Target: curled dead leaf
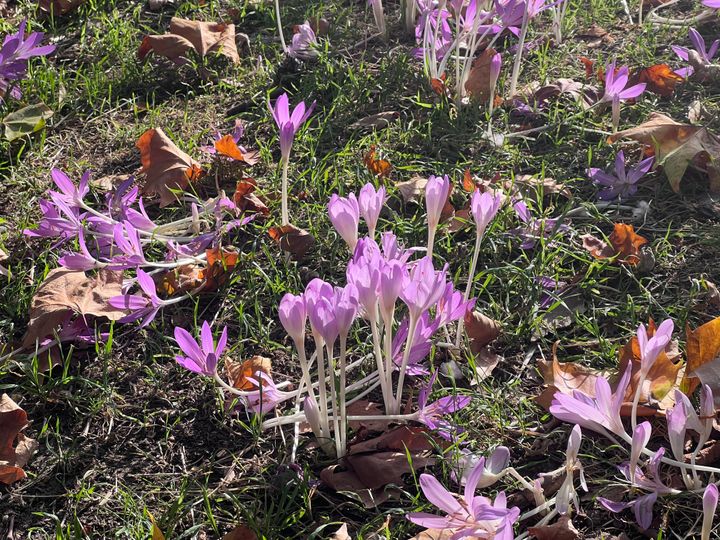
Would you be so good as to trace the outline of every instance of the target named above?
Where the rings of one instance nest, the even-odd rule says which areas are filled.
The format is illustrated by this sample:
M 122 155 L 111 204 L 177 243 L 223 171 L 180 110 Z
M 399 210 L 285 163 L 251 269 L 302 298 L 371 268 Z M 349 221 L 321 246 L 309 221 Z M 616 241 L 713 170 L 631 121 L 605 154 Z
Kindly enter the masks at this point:
M 253 213 L 258 213 L 264 216 L 269 215 L 270 211 L 263 201 L 254 193 L 257 188 L 257 184 L 255 180 L 251 178 L 244 178 L 237 182 L 235 192 L 233 195 L 233 201 L 241 215 L 246 212 Z
M 583 241 L 583 246 L 591 255 L 597 259 L 605 259 L 617 257 L 617 262 L 628 264 L 632 266 L 638 265 L 643 257 L 641 247 L 648 243 L 647 239 L 634 232 L 634 226 L 620 223 L 615 223 L 614 229 L 609 238 L 609 244 L 589 234 L 581 237 Z
M 491 76 L 491 71 L 492 59 L 498 52 L 494 49 L 490 48 L 484 50 L 474 59 L 465 85 L 465 89 L 470 96 L 475 100 L 484 102 L 489 100 L 494 88 L 494 82 Z
M 486 346 L 496 339 L 500 334 L 501 328 L 499 323 L 477 311 L 465 313 L 464 322 L 465 330 L 470 342 L 470 346 L 471 352 L 475 355 L 480 354 Z
M 177 200 L 172 190 L 184 190 L 190 182 L 199 179 L 202 174 L 202 170 L 197 162 L 177 147 L 169 137 L 159 128 L 152 128 L 143 133 L 136 143 L 136 147 L 140 150 L 141 155 L 142 171 L 146 176 L 146 181 L 142 192 L 147 195 L 159 194 L 161 208 Z
M 381 129 L 388 126 L 401 115 L 395 111 L 386 111 L 364 117 L 350 125 L 349 128 L 355 130 L 366 130 Z
M 274 226 L 269 229 L 268 233 L 272 240 L 284 251 L 290 254 L 296 259 L 302 259 L 315 242 L 314 237 L 308 232 L 293 225 L 288 224 L 283 226 Z
M 688 325 L 686 329 L 686 345 L 687 363 L 685 377 L 681 386 L 683 391 L 687 394 L 691 394 L 700 382 L 709 386 L 713 392 L 716 407 L 720 408 L 720 316 L 702 325 L 694 330 Z
M 243 162 L 248 165 L 255 165 L 259 160 L 258 152 L 243 152 L 235 141 L 232 135 L 229 134 L 222 137 L 218 140 L 214 142 L 214 147 L 218 154 Z
M 684 78 L 678 75 L 666 64 L 657 64 L 646 68 L 642 68 L 634 73 L 632 75 L 628 84 L 631 85 L 642 83 L 646 83 L 646 91 L 665 97 L 670 97 L 674 92 L 677 84 L 684 82 Z
M 5 393 L 0 398 L 0 483 L 9 484 L 27 477 L 23 469 L 39 446 L 37 442 L 21 433 L 28 425 L 27 413 Z
M 138 51 L 138 55 L 141 60 L 146 58 L 150 51 L 163 56 L 177 63 L 183 63 L 185 54 L 192 49 L 202 58 L 211 53 L 215 53 L 225 56 L 234 64 L 238 64 L 240 60 L 235 40 L 235 26 L 230 24 L 195 21 L 174 17 L 170 21 L 169 33 L 162 35 L 151 35 L 145 36 Z
M 381 178 L 388 177 L 392 169 L 392 167 L 389 161 L 385 159 L 378 158 L 376 145 L 372 145 L 367 153 L 363 157 L 363 162 L 372 174 Z

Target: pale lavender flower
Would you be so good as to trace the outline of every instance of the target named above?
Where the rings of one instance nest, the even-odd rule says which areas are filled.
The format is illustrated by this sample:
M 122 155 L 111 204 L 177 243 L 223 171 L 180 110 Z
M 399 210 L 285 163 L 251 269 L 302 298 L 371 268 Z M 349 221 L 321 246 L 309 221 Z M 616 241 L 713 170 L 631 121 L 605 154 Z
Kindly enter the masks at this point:
M 422 363 L 429 354 L 431 350 L 432 346 L 431 338 L 437 329 L 435 322 L 431 323 L 429 313 L 425 311 L 418 321 L 410 347 L 406 372 L 409 376 L 414 376 L 429 375 L 429 370 Z M 404 346 L 406 342 L 409 329 L 409 321 L 406 317 L 399 326 L 397 331 L 393 337 L 392 346 L 392 355 L 395 368 L 398 369 L 402 366 L 404 351 Z
M 499 492 L 494 502 L 484 496 L 475 496 L 475 491 L 484 472 L 484 459 L 481 459 L 468 478 L 462 498 L 450 492 L 432 475 L 424 474 L 420 475 L 420 486 L 426 499 L 446 514 L 445 516 L 426 513 L 409 513 L 407 519 L 420 526 L 432 529 L 450 529 L 453 533 L 452 539 L 475 537 L 483 539 L 510 540 L 514 538 L 513 525 L 521 513 L 518 507 L 507 508 L 507 500 L 504 492 Z
M 221 357 L 227 343 L 228 336 L 227 327 L 224 327 L 221 335 L 216 345 L 214 341 L 212 330 L 208 322 L 204 321 L 201 328 L 201 338 L 199 343 L 193 338 L 191 334 L 181 327 L 176 327 L 174 331 L 175 339 L 183 352 L 186 356 L 179 355 L 175 357 L 176 362 L 190 371 L 212 377 L 216 371 L 218 361 Z
M 598 194 L 598 198 L 602 200 L 610 200 L 618 198 L 622 200 L 626 199 L 632 196 L 637 192 L 638 188 L 637 184 L 641 178 L 650 171 L 654 162 L 654 157 L 650 157 L 643 160 L 638 164 L 627 170 L 624 153 L 621 149 L 616 156 L 615 163 L 615 174 L 606 173 L 602 169 L 596 168 L 589 168 L 587 172 L 589 177 L 597 184 L 604 187 Z
M 550 238 L 554 235 L 564 233 L 570 230 L 568 226 L 560 223 L 560 220 L 556 218 L 550 218 L 536 219 L 530 212 L 525 202 L 519 200 L 514 203 L 513 207 L 521 221 L 524 223 L 524 227 L 520 227 L 509 231 L 509 233 L 522 239 L 520 248 L 525 250 L 534 248 L 537 242 L 541 238 Z
M 438 432 L 440 436 L 448 440 L 451 439 L 452 434 L 458 433 L 459 429 L 443 417 L 447 415 L 451 414 L 467 406 L 472 400 L 471 396 L 446 396 L 428 404 L 429 397 L 437 377 L 437 370 L 431 377 L 427 384 L 421 387 L 418 394 L 418 416 L 417 421 Z
M 639 496 L 635 499 L 628 502 L 615 502 L 602 497 L 597 499 L 605 508 L 612 512 L 617 513 L 629 508 L 633 509 L 637 523 L 644 529 L 648 529 L 652 525 L 653 508 L 658 496 L 672 493 L 672 489 L 661 481 L 658 468 L 665 451 L 662 446 L 646 464 L 647 474 L 637 467 L 635 471 L 635 477 L 631 476 L 629 464 L 624 464 L 618 468 L 630 485 L 650 492 Z
M 279 304 L 278 311 L 281 323 L 290 337 L 297 343 L 302 343 L 305 335 L 305 328 L 307 320 L 307 311 L 304 296 L 287 293 L 283 297 Z
M 333 194 L 327 206 L 329 217 L 334 227 L 347 244 L 351 251 L 354 250 L 358 240 L 358 231 L 360 212 L 358 201 L 354 193 L 350 193 L 348 197 L 340 197 L 336 194 Z
M 703 540 L 709 540 L 712 527 L 712 523 L 714 518 L 718 503 L 719 494 L 717 485 L 711 482 L 706 488 L 703 495 L 703 520 L 701 538 Z
M 404 280 L 403 289 L 400 296 L 402 300 L 408 307 L 411 318 L 418 319 L 422 313 L 438 302 L 444 293 L 448 266 L 446 265 L 441 271 L 435 271 L 432 261 L 427 255 L 415 263 L 409 273 Z
M 716 55 L 720 46 L 720 39 L 716 40 L 707 48 L 705 41 L 701 34 L 694 28 L 689 28 L 689 38 L 694 49 L 705 63 L 711 63 L 713 59 Z M 672 45 L 672 49 L 678 57 L 687 62 L 689 59 L 689 49 L 682 46 Z M 694 69 L 691 65 L 675 71 L 676 74 L 682 77 L 689 77 L 694 73 Z
M 620 414 L 626 391 L 630 381 L 631 369 L 629 365 L 620 380 L 613 394 L 606 378 L 599 376 L 596 381 L 596 397 L 593 398 L 580 391 L 575 390 L 571 396 L 558 391 L 554 394 L 552 403 L 549 410 L 557 419 L 575 424 L 604 435 L 607 431 L 620 436 L 626 433 Z
M 603 102 L 610 102 L 612 105 L 612 113 L 613 129 L 617 130 L 620 118 L 620 103 L 627 100 L 636 98 L 643 94 L 646 87 L 646 83 L 639 83 L 629 87 L 627 86 L 629 81 L 629 69 L 626 65 L 616 69 L 616 65 L 614 61 L 605 67 L 605 85 L 604 94 L 600 101 Z
M 161 308 L 165 306 L 167 302 L 159 298 L 157 295 L 155 284 L 151 276 L 138 267 L 137 272 L 137 281 L 140 288 L 146 296 L 125 294 L 113 297 L 108 300 L 109 305 L 119 309 L 129 310 L 133 312 L 123 318 L 118 322 L 125 323 L 143 319 L 140 328 L 147 326 L 154 319 Z
M 637 337 L 640 351 L 641 361 L 641 372 L 647 374 L 659 355 L 667 346 L 670 342 L 674 326 L 672 319 L 667 319 L 660 324 L 655 331 L 653 337 L 648 339 L 647 332 L 644 325 L 639 326 L 637 332 Z
M 476 225 L 476 232 L 478 236 L 482 236 L 486 228 L 496 215 L 503 201 L 503 196 L 500 194 L 495 195 L 489 192 L 481 193 L 477 188 L 471 196 L 470 207 L 471 213 Z
M 247 380 L 255 385 L 258 389 L 251 394 L 244 397 L 245 401 L 246 407 L 256 414 L 265 414 L 273 410 L 279 404 L 283 402 L 297 397 L 297 391 L 287 392 L 278 389 L 271 376 L 261 371 L 254 373 L 254 377 L 247 377 Z
M 305 21 L 304 23 L 296 27 L 296 31 L 293 36 L 291 45 L 287 49 L 287 54 L 292 57 L 302 60 L 310 60 L 318 57 L 318 43 L 317 38 L 309 22 Z
M 720 9 L 720 0 L 702 0 L 702 5 L 703 5 L 710 8 L 716 9 Z
M 556 508 L 559 514 L 563 515 L 567 513 L 571 503 L 579 513 L 579 498 L 575 489 L 574 474 L 577 469 L 580 473 L 580 482 L 583 489 L 587 492 L 588 490 L 584 475 L 584 471 L 578 457 L 582 436 L 580 425 L 575 425 L 568 439 L 566 453 L 565 478 L 556 496 Z
M 499 480 L 509 465 L 510 457 L 510 452 L 508 448 L 504 446 L 497 446 L 488 458 L 471 453 L 466 449 L 461 449 L 456 468 L 451 472 L 453 480 L 462 486 L 466 485 L 470 475 L 481 460 L 484 460 L 483 474 L 478 483 L 478 488 L 482 488 L 491 486 Z
M 375 231 L 380 214 L 387 199 L 385 187 L 381 187 L 376 190 L 373 184 L 368 183 L 360 189 L 358 200 L 360 214 L 367 224 L 370 238 L 374 237 Z

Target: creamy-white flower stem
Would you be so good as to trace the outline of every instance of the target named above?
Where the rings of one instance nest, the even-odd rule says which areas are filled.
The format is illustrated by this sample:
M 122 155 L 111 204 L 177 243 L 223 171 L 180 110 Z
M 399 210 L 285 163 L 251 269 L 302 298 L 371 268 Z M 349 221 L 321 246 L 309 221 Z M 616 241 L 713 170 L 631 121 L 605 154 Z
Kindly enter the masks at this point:
M 282 166 L 281 195 L 281 220 L 282 226 L 286 226 L 290 224 L 289 216 L 288 193 L 288 177 L 289 157 L 281 157 Z
M 399 412 L 401 404 L 403 387 L 405 375 L 414 338 L 414 336 L 418 320 L 416 316 L 411 313 L 409 315 L 408 333 L 405 344 L 402 363 L 400 367 L 398 379 L 396 396 L 392 404 L 392 408 L 387 410 L 390 414 L 397 415 Z
M 518 47 L 513 67 L 510 85 L 509 98 L 512 98 L 516 93 L 524 47 L 526 37 L 529 24 L 529 3 L 525 3 L 521 31 L 519 39 Z
M 469 299 L 474 281 L 475 272 L 479 256 L 479 253 L 482 241 L 484 235 L 476 230 L 476 240 L 469 270 L 468 279 L 464 295 L 464 302 L 467 303 Z M 462 338 L 464 326 L 464 318 L 459 318 L 458 327 L 456 338 L 455 347 L 459 349 Z

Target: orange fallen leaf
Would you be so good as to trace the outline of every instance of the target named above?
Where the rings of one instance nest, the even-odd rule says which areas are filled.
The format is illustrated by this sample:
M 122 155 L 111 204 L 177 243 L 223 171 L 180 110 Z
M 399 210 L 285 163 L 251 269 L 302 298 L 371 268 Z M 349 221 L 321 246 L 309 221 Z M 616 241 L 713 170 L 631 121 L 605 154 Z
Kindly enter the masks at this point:
M 364 155 L 363 160 L 364 163 L 368 169 L 373 175 L 381 177 L 386 177 L 390 174 L 392 167 L 389 161 L 377 157 L 377 152 L 376 145 L 372 145 L 369 151 Z
M 248 165 L 255 165 L 259 160 L 257 152 L 242 152 L 232 135 L 228 134 L 215 141 L 214 146 L 218 153 L 238 161 L 242 161 Z
M 293 225 L 289 225 L 269 227 L 268 234 L 275 243 L 284 251 L 290 254 L 297 259 L 304 257 L 308 250 L 314 245 L 315 241 L 312 235 L 308 232 Z
M 431 78 L 430 82 L 432 90 L 439 96 L 447 96 L 449 91 L 446 85 L 447 76 L 446 73 L 442 73 L 440 78 Z
M 239 258 L 239 253 L 234 250 L 217 247 L 206 250 L 207 267 L 202 277 L 205 282 L 204 291 L 209 291 L 216 290 L 226 282 L 228 276 L 236 266 Z
M 601 260 L 616 257 L 618 262 L 625 263 L 634 266 L 640 262 L 642 256 L 641 249 L 649 241 L 636 233 L 633 226 L 620 223 L 616 223 L 607 243 L 589 234 L 582 236 L 583 243 L 583 247 L 594 257 Z
M 242 362 L 238 362 L 231 360 L 226 360 L 225 364 L 225 368 L 230 385 L 240 390 L 244 390 L 249 391 L 258 389 L 256 384 L 247 378 L 255 378 L 255 374 L 260 371 L 268 375 L 271 375 L 271 359 L 262 356 L 256 355 Z
M 686 328 L 686 343 L 687 365 L 681 388 L 687 395 L 691 394 L 700 382 L 709 386 L 713 390 L 716 406 L 720 406 L 720 316 L 702 325 L 693 331 L 688 324 Z
M 170 21 L 169 33 L 162 35 L 145 35 L 137 54 L 141 60 L 145 59 L 150 52 L 154 52 L 177 63 L 183 63 L 185 54 L 192 49 L 202 58 L 211 53 L 216 53 L 225 56 L 234 64 L 238 64 L 240 60 L 235 40 L 235 26 L 230 24 L 195 21 L 174 17 Z
M 632 74 L 628 85 L 633 85 L 639 83 L 646 83 L 646 91 L 665 97 L 669 97 L 674 93 L 676 85 L 683 82 L 684 78 L 678 75 L 666 64 L 658 64 L 641 69 Z
M 177 147 L 161 128 L 152 128 L 143 133 L 136 143 L 136 147 L 140 150 L 141 155 L 142 171 L 146 176 L 146 181 L 142 192 L 147 195 L 152 195 L 156 194 L 160 196 L 160 206 L 163 207 L 177 200 L 172 190 L 184 190 L 190 182 L 199 179 L 202 174 L 202 170 L 197 162 Z
M 26 473 L 23 469 L 39 446 L 37 442 L 21 433 L 28 425 L 27 413 L 12 400 L 6 393 L 0 397 L 0 483 L 10 484 L 26 477 Z

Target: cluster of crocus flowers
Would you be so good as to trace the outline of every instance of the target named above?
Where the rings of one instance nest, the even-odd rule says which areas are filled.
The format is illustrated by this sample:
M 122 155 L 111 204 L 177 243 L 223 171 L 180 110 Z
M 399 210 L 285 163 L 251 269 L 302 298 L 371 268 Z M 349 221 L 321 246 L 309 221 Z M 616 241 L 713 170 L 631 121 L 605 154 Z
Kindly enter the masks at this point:
M 624 152 L 619 150 L 615 160 L 615 174 L 608 173 L 598 168 L 588 168 L 588 174 L 589 178 L 602 187 L 598 194 L 598 198 L 602 200 L 610 200 L 617 199 L 624 200 L 632 196 L 637 192 L 638 188 L 637 184 L 650 170 L 653 166 L 654 160 L 652 156 L 641 161 L 637 164 L 627 169 Z
M 629 460 L 618 468 L 631 487 L 639 491 L 634 499 L 621 503 L 602 498 L 598 499 L 603 506 L 614 513 L 631 508 L 639 525 L 644 529 L 650 528 L 653 517 L 653 507 L 658 497 L 682 493 L 663 482 L 659 468 L 663 464 L 678 468 L 686 489 L 696 491 L 702 489 L 703 483 L 698 473 L 720 474 L 720 469 L 696 464 L 695 458 L 710 437 L 715 410 L 712 392 L 708 386 L 703 385 L 700 397 L 700 415 L 695 411 L 687 396 L 679 391 L 675 391 L 675 404 L 666 414 L 667 434 L 675 460 L 667 457 L 665 447 L 652 452 L 648 447 L 653 435 L 652 424 L 648 421 L 637 423 L 638 403 L 647 375 L 659 356 L 669 346 L 674 324 L 668 319 L 659 325 L 652 334 L 642 325 L 638 328 L 637 337 L 640 354 L 640 366 L 631 411 L 631 434 L 626 430 L 621 414 L 631 377 L 632 368 L 629 364 L 613 391 L 606 377 L 597 377 L 594 398 L 580 391 L 574 391 L 572 395 L 556 392 L 549 410 L 558 419 L 569 422 L 603 435 L 617 443 L 618 439 L 629 445 Z M 696 432 L 699 442 L 687 463 L 684 451 L 687 431 Z M 714 483 L 705 487 L 705 496 L 710 499 L 708 505 L 712 503 Z M 710 517 L 706 508 L 703 532 L 707 521 L 711 524 L 715 506 L 712 506 Z M 641 463 L 642 456 L 650 457 L 645 463 Z
M 282 177 L 281 184 L 281 219 L 282 225 L 290 225 L 288 198 L 288 171 L 290 154 L 295 136 L 303 124 L 307 121 L 317 103 L 313 102 L 308 108 L 303 100 L 290 111 L 289 100 L 287 93 L 283 93 L 270 108 L 271 113 L 279 131 L 279 141 L 281 152 Z
M 20 88 L 13 84 L 26 77 L 29 59 L 33 57 L 47 56 L 56 50 L 54 45 L 39 46 L 45 35 L 40 32 L 32 32 L 26 37 L 25 33 L 27 21 L 23 20 L 15 33 L 6 35 L 0 48 L 0 103 L 2 103 L 4 96 L 8 94 L 18 100 L 21 96 Z

